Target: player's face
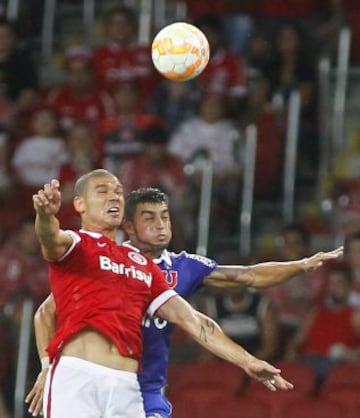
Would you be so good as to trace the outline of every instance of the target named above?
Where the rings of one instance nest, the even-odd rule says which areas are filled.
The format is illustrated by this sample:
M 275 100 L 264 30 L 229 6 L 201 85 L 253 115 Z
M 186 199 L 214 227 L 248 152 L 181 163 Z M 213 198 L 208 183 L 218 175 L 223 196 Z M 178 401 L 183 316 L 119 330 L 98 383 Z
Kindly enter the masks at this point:
M 141 203 L 136 208 L 133 221 L 126 223 L 125 228 L 130 238 L 131 242 L 143 251 L 157 252 L 167 248 L 172 237 L 170 216 L 168 206 L 164 203 Z
M 75 199 L 75 204 L 77 209 L 81 215 L 84 228 L 101 232 L 103 230 L 112 229 L 119 226 L 122 221 L 124 209 L 124 201 L 123 188 L 117 177 L 110 175 L 105 175 L 90 178 L 85 190 L 84 195 Z

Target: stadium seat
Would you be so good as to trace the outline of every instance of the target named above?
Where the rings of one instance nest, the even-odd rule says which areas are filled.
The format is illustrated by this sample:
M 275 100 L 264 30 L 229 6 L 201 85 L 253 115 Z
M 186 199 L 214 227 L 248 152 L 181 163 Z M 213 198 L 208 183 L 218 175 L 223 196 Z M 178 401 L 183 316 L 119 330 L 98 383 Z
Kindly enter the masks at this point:
M 298 400 L 290 402 L 284 407 L 282 415 L 278 417 L 281 418 L 337 418 L 344 418 L 344 410 L 342 406 L 338 403 L 334 401 L 328 401 L 318 398 L 308 398 L 306 399 Z
M 349 388 L 348 387 L 341 389 L 327 390 L 321 393 L 320 397 L 325 401 L 334 401 L 342 405 L 344 409 L 344 418 L 360 418 L 360 396 L 359 387 Z
M 189 363 L 173 365 L 169 366 L 168 376 L 170 391 L 189 391 L 198 388 L 209 388 L 213 387 L 227 392 L 236 393 L 243 388 L 245 380 L 245 372 L 240 368 L 228 363 L 220 361 L 206 361 L 208 362 L 194 363 Z
M 173 418 L 218 418 L 222 417 L 229 418 L 268 418 L 268 408 L 265 403 L 254 400 L 224 394 L 219 387 L 217 391 L 214 388 L 210 389 L 198 389 L 186 394 L 181 394 L 173 400 Z
M 283 377 L 289 381 L 294 384 L 294 390 L 291 392 L 296 392 L 304 395 L 308 395 L 312 393 L 315 388 L 316 379 L 316 375 L 313 369 L 306 365 L 300 363 L 294 362 L 283 361 L 273 364 L 280 369 Z M 255 392 L 262 391 L 268 392 L 268 389 L 262 384 L 254 380 L 251 380 L 248 389 L 248 394 Z
M 322 386 L 321 391 L 322 393 L 331 392 L 335 390 L 353 389 L 356 388 L 360 391 L 360 363 L 356 364 L 346 364 L 333 366 L 329 371 L 328 375 Z
M 253 380 L 250 381 L 245 395 L 247 398 L 266 403 L 268 406 L 268 418 L 278 418 L 281 416 L 284 406 L 290 401 L 301 399 L 309 396 L 314 391 L 316 379 L 315 372 L 310 367 L 300 363 L 283 361 L 274 364 L 281 369 L 282 376 L 294 384 L 294 389 L 286 391 L 279 390 L 275 392 L 273 392 L 266 388 L 263 384 Z

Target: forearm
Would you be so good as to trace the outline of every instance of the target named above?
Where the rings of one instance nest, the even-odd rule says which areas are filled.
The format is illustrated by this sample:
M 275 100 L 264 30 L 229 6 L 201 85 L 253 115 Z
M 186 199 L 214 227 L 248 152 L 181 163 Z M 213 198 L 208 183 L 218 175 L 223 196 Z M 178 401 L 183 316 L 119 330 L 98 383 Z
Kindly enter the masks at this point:
M 34 322 L 35 334 L 37 350 L 40 360 L 48 356 L 47 350 L 46 349 L 54 334 L 56 330 L 56 321 L 54 305 L 53 299 L 50 295 L 38 309 L 35 314 L 34 318 Z
M 37 214 L 35 223 L 35 227 L 37 235 L 41 244 L 42 251 L 45 258 L 50 261 L 55 261 L 62 257 L 70 247 L 74 239 L 67 233 L 60 229 L 60 225 L 58 219 L 53 215 L 43 215 Z
M 219 266 L 208 279 L 225 280 L 228 285 L 233 281 L 234 284 L 257 288 L 263 288 L 280 284 L 300 273 L 306 271 L 306 259 L 287 262 L 271 262 L 261 263 L 249 266 Z
M 202 346 L 215 355 L 241 367 L 245 367 L 254 357 L 249 353 L 226 336 L 216 322 L 192 308 L 191 305 L 179 297 L 174 297 L 167 302 L 158 310 L 157 315 L 177 325 L 187 332 L 196 341 Z
M 224 334 L 219 326 L 215 321 L 204 315 L 197 313 L 197 317 L 192 324 L 177 324 L 180 326 L 192 336 L 196 342 L 215 355 L 225 360 L 243 368 L 254 358 L 250 353 L 237 344 Z
M 42 246 L 48 249 L 54 247 L 58 244 L 58 240 L 60 232 L 60 225 L 58 219 L 54 215 L 42 214 L 37 213 L 35 223 L 35 229 L 39 239 Z

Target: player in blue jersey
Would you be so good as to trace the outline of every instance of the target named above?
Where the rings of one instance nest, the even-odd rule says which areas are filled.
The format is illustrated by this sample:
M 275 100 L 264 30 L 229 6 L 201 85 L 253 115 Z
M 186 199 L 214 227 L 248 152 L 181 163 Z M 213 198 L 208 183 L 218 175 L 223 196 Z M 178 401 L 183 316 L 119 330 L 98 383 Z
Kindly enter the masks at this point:
M 291 262 L 276 262 L 262 263 L 250 266 L 218 266 L 216 262 L 205 257 L 183 251 L 179 253 L 173 253 L 166 250 L 171 239 L 171 224 L 167 196 L 158 190 L 151 188 L 135 190 L 128 195 L 126 200 L 124 228 L 129 237 L 129 241 L 122 243 L 148 256 L 159 266 L 164 273 L 165 278 L 182 298 L 189 298 L 204 284 L 221 287 L 234 286 L 249 286 L 257 288 L 263 288 L 282 283 L 300 272 L 320 267 L 324 261 L 339 257 L 342 253 L 342 248 L 330 252 L 318 253 L 309 258 Z M 142 370 L 139 377 L 147 418 L 169 418 L 171 414 L 171 405 L 164 394 L 169 354 L 170 336 L 174 326 L 159 318 L 145 318 L 143 330 L 143 347 Z M 54 307 L 52 303 L 44 303 L 35 319 L 37 339 L 42 346 L 46 346 L 46 328 L 54 328 Z M 41 387 L 42 375 L 40 374 L 37 382 L 26 400 L 32 404 L 32 409 L 35 414 L 41 409 Z

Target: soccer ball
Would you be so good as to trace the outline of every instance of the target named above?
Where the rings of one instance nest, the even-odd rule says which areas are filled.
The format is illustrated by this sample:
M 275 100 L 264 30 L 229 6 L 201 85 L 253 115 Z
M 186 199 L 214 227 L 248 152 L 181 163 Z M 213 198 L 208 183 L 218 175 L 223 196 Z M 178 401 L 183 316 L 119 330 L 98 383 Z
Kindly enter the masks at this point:
M 201 30 L 190 24 L 183 22 L 177 22 L 169 25 L 160 30 L 153 40 L 152 47 L 152 60 L 155 67 L 162 75 L 169 79 L 177 81 L 184 81 L 189 80 L 197 76 L 203 71 L 207 64 L 209 59 L 209 45 L 205 36 Z

